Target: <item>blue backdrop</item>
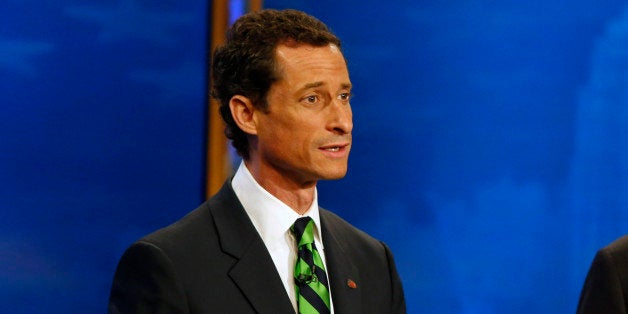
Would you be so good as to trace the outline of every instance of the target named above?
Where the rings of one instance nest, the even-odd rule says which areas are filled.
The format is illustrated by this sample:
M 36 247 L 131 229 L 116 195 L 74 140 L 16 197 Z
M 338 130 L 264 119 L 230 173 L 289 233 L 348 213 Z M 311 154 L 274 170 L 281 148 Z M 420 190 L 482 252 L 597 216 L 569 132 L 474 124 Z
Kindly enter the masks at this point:
M 628 100 L 625 75 L 628 70 L 628 2 L 616 0 L 538 1 L 355 1 L 266 1 L 265 7 L 302 9 L 322 19 L 342 38 L 356 93 L 353 101 L 355 130 L 349 173 L 345 180 L 320 183 L 320 203 L 392 246 L 405 287 L 409 313 L 573 313 L 587 268 L 596 250 L 626 232 L 628 221 Z M 118 258 L 129 243 L 148 232 L 165 225 L 197 206 L 203 200 L 207 5 L 204 1 L 78 0 L 45 1 L 9 0 L 0 3 L 0 307 L 11 313 L 104 313 L 110 284 Z

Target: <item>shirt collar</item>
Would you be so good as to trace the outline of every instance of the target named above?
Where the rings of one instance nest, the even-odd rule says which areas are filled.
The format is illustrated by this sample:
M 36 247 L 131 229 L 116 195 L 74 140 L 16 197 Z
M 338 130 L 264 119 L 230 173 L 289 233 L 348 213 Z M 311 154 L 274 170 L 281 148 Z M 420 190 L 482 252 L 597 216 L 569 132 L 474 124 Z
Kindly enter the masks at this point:
M 243 161 L 241 163 L 231 183 L 235 193 L 261 237 L 268 249 L 273 249 L 269 246 L 280 245 L 284 245 L 285 237 L 290 228 L 299 217 L 310 216 L 313 220 L 315 224 L 315 230 L 314 235 L 323 250 L 321 238 L 321 228 L 316 187 L 311 207 L 302 215 L 300 215 L 287 205 L 267 191 L 257 183 Z

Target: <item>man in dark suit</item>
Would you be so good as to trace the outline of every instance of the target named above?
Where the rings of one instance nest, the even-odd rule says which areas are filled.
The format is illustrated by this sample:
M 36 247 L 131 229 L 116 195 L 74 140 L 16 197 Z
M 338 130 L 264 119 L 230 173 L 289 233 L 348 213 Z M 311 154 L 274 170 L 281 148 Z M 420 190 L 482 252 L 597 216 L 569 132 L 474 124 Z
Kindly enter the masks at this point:
M 215 51 L 212 62 L 213 96 L 219 100 L 221 114 L 226 123 L 225 133 L 244 160 L 233 178 L 228 180 L 216 195 L 180 220 L 141 239 L 129 247 L 120 260 L 112 286 L 109 309 L 111 313 L 405 313 L 405 303 L 401 283 L 390 251 L 385 244 L 360 231 L 331 212 L 318 207 L 316 184 L 320 179 L 339 179 L 345 175 L 351 142 L 352 114 L 350 103 L 351 83 L 338 38 L 320 21 L 304 13 L 293 10 L 266 10 L 241 16 L 228 31 L 226 43 Z
M 610 314 L 624 314 L 628 313 L 628 236 L 623 236 L 598 251 L 591 265 L 582 290 L 579 302 L 577 313 L 582 314 L 595 314 L 599 313 Z

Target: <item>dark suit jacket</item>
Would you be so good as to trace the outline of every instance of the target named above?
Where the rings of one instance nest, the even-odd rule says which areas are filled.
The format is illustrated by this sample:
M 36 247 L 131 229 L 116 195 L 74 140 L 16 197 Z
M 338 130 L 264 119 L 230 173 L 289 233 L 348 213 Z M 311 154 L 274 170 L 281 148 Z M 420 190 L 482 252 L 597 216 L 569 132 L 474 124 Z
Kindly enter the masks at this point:
M 623 236 L 597 252 L 586 278 L 581 294 L 578 307 L 578 313 L 583 314 L 603 313 L 606 314 L 624 314 L 628 313 L 628 236 Z
M 275 314 L 295 312 L 266 247 L 233 191 L 230 183 L 226 183 L 216 195 L 180 220 L 141 239 L 129 247 L 120 260 L 112 285 L 109 306 L 109 313 L 268 313 Z M 391 253 L 387 246 L 355 228 L 331 212 L 321 209 L 320 213 L 325 251 L 335 313 L 405 313 L 405 303 L 402 288 Z M 347 280 L 352 280 L 358 287 L 350 287 Z

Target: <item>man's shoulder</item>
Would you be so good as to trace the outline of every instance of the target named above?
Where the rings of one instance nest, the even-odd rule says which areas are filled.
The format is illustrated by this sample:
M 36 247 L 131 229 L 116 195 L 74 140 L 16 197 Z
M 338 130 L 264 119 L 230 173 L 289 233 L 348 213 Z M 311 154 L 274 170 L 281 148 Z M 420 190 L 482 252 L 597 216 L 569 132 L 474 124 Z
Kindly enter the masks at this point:
M 212 219 L 208 202 L 204 202 L 203 204 L 188 213 L 183 217 L 171 224 L 154 231 L 142 237 L 138 242 L 148 242 L 161 248 L 176 247 L 182 245 L 192 239 L 198 239 L 202 234 L 206 234 L 211 226 L 213 226 Z
M 622 273 L 624 273 L 623 269 L 628 268 L 628 235 L 624 235 L 599 250 L 596 255 L 593 262 L 593 266 L 598 265 L 595 267 L 607 267 L 613 269 L 622 269 Z M 625 279 L 628 283 L 628 272 L 626 272 Z
M 628 235 L 625 235 L 621 237 L 612 242 L 602 249 L 610 253 L 615 254 L 628 253 Z
M 367 245 L 369 246 L 381 248 L 383 245 L 381 241 L 375 238 L 364 231 L 356 227 L 336 214 L 326 209 L 320 208 L 320 214 L 324 230 L 330 233 L 342 243 L 347 243 Z
M 226 208 L 233 208 L 238 205 L 230 186 L 225 185 L 218 193 L 178 220 L 145 236 L 139 240 L 159 245 L 160 246 L 184 245 L 180 242 L 188 242 L 195 243 L 208 236 L 212 236 L 215 231 L 214 216 L 214 211 Z

